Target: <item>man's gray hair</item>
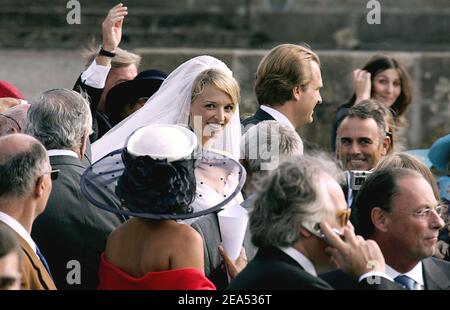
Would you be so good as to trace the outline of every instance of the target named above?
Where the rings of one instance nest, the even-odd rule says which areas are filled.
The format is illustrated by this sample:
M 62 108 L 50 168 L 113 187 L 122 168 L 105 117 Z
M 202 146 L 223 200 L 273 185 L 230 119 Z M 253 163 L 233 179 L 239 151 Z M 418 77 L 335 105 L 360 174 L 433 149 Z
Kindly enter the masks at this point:
M 381 144 L 387 134 L 386 130 L 390 125 L 386 123 L 389 112 L 390 113 L 388 109 L 383 106 L 383 104 L 373 99 L 367 99 L 369 100 L 364 100 L 356 104 L 350 108 L 346 117 L 349 118 L 372 119 L 376 122 L 378 129 Z M 391 131 L 394 129 L 390 129 Z
M 48 159 L 47 152 L 41 143 L 35 141 L 25 150 L 20 152 L 8 154 L 3 153 L 0 157 L 0 201 L 5 201 L 10 199 L 21 198 L 30 195 L 36 183 L 37 178 L 46 172 L 46 163 L 48 163 Z M 7 138 L 6 136 L 1 139 Z
M 41 141 L 48 150 L 53 149 L 69 149 L 76 148 L 81 146 L 83 136 L 90 133 L 92 129 L 92 117 L 88 101 L 84 96 L 77 92 L 65 89 L 56 89 L 45 92 L 30 100 L 31 106 L 28 113 L 26 132 Z
M 299 156 L 303 154 L 303 143 L 299 136 L 294 129 L 284 124 L 274 121 L 264 121 L 250 127 L 241 138 L 241 158 L 246 160 L 247 166 L 247 170 L 252 173 L 276 169 L 281 161 L 292 156 Z
M 304 155 L 300 157 L 293 157 L 281 163 L 278 169 L 274 170 L 262 180 L 253 209 L 250 216 L 250 228 L 254 245 L 258 247 L 285 247 L 293 245 L 298 239 L 300 235 L 301 226 L 311 227 L 311 223 L 320 222 L 326 215 L 328 209 L 325 205 L 329 198 L 328 193 L 322 183 L 324 174 L 328 174 L 338 182 L 342 183 L 343 173 L 332 159 L 324 154 L 319 153 L 314 155 Z

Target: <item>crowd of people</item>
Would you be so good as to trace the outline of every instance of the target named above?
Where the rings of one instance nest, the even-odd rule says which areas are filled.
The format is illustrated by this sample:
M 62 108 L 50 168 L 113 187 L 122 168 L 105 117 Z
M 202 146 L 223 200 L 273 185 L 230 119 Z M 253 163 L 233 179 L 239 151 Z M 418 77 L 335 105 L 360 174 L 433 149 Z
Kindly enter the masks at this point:
M 353 72 L 354 93 L 349 101 L 338 108 L 331 138 L 334 154 L 305 150 L 298 130 L 314 121 L 314 109 L 322 100 L 320 91 L 323 86 L 319 56 L 306 44 L 283 44 L 273 47 L 262 59 L 256 71 L 255 90 L 258 107 L 254 115 L 244 119 L 239 112 L 239 85 L 229 67 L 217 58 L 203 55 L 187 60 L 170 73 L 150 68 L 139 72 L 140 56 L 120 48 L 123 22 L 128 14 L 127 8 L 120 3 L 110 10 L 102 24 L 102 46 L 88 54 L 86 68 L 79 76 L 73 89 L 49 89 L 32 98 L 24 98 L 18 89 L 6 81 L 0 83 L 0 289 L 204 290 L 225 289 L 352 289 L 383 290 L 390 289 L 433 290 L 450 289 L 448 197 L 450 151 L 449 134 L 438 141 L 430 154 L 433 169 L 402 150 L 401 128 L 406 128 L 405 112 L 412 101 L 410 76 L 398 59 L 385 55 L 374 56 L 364 67 Z M 241 205 L 250 215 L 238 257 L 232 257 L 223 246 L 218 212 Z

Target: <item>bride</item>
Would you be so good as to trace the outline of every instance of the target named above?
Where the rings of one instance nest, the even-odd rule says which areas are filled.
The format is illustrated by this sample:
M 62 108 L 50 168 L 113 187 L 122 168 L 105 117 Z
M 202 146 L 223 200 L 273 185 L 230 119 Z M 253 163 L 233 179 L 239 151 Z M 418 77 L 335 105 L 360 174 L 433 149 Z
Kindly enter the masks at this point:
M 94 163 L 112 151 L 124 147 L 129 136 L 140 127 L 151 124 L 175 124 L 188 126 L 194 130 L 203 149 L 216 151 L 227 155 L 237 161 L 239 159 L 241 130 L 239 115 L 239 87 L 237 81 L 233 78 L 231 70 L 221 61 L 211 56 L 198 56 L 183 63 L 168 76 L 159 89 L 146 103 L 143 108 L 134 113 L 117 125 L 92 145 L 92 159 Z M 208 160 L 202 160 L 197 165 L 195 171 L 197 185 L 196 198 L 193 204 L 194 211 L 199 211 L 210 207 L 221 201 L 235 189 L 239 177 L 233 169 L 228 169 L 226 163 L 222 166 L 208 164 Z M 242 196 L 238 195 L 232 202 L 237 203 L 242 202 Z

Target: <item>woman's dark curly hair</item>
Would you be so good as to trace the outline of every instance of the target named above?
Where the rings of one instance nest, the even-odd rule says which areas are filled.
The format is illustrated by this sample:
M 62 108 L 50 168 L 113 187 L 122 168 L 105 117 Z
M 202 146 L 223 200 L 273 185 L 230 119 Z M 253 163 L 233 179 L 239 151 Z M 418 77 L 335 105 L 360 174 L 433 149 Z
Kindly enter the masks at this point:
M 136 213 L 170 214 L 174 215 L 192 213 L 192 208 L 190 205 L 194 199 L 196 190 L 196 183 L 194 171 L 194 160 L 190 159 L 171 162 L 167 162 L 167 160 L 156 160 L 148 156 L 143 156 L 135 157 L 129 154 L 126 149 L 122 153 L 122 157 L 125 167 L 124 173 L 120 177 L 117 185 L 115 191 L 122 202 L 123 206 Z

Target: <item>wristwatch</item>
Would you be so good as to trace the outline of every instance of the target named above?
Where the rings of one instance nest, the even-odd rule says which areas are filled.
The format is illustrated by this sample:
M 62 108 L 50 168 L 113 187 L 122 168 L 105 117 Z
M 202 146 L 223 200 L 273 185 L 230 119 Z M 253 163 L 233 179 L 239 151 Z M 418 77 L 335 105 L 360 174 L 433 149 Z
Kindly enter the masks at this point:
M 102 55 L 103 56 L 112 58 L 116 56 L 116 53 L 110 52 L 106 50 L 105 51 L 101 45 L 99 52 L 98 51 L 98 55 Z

